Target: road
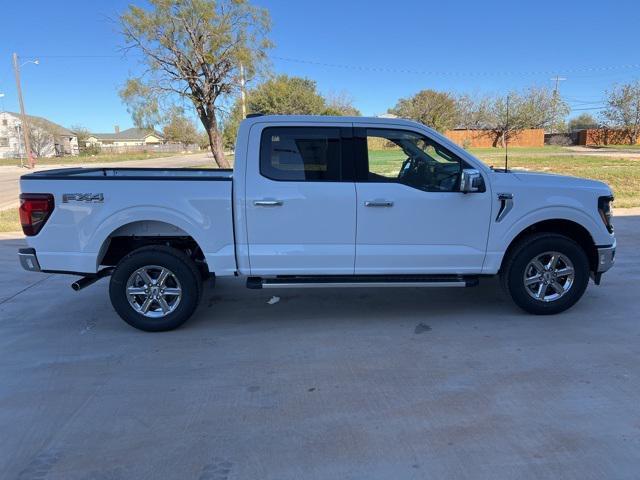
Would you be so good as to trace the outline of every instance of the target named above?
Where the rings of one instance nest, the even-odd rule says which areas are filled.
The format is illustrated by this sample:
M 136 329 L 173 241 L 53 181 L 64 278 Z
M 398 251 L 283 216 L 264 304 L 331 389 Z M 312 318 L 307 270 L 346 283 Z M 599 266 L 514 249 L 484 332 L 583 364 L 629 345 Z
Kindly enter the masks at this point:
M 640 216 L 616 218 L 619 246 L 617 265 L 572 310 L 551 318 L 522 314 L 502 294 L 493 278 L 473 289 L 374 289 L 253 291 L 242 288 L 240 279 L 221 279 L 215 289 L 209 287 L 194 318 L 178 331 L 151 335 L 131 329 L 115 315 L 108 301 L 106 279 L 77 294 L 69 288 L 71 277 L 22 272 L 14 255 L 22 240 L 4 236 L 0 248 L 0 478 L 64 480 L 182 479 L 475 479 L 517 478 L 636 479 L 640 470 L 640 319 L 638 300 L 640 277 Z
M 212 164 L 212 158 L 210 154 L 203 153 L 192 155 L 181 155 L 144 160 L 138 160 L 118 162 L 96 163 L 86 163 L 82 164 L 78 163 L 62 163 L 54 165 L 44 165 L 40 167 L 36 167 L 36 171 L 41 171 L 55 168 L 76 167 L 87 167 L 91 168 L 104 167 L 187 167 Z M 0 166 L 0 210 L 13 207 L 18 204 L 19 186 L 19 180 L 20 176 L 30 172 L 31 170 L 19 167 Z

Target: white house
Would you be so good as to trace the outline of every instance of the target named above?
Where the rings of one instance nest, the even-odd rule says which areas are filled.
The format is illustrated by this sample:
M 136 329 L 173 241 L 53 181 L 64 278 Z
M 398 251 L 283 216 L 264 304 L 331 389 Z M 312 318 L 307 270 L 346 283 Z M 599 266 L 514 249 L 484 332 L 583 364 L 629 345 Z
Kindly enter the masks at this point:
M 102 147 L 126 147 L 152 145 L 158 145 L 164 143 L 164 137 L 157 131 L 150 129 L 132 128 L 121 131 L 116 125 L 114 133 L 91 133 L 86 140 L 86 146 L 90 146 L 94 145 Z
M 78 147 L 77 134 L 53 122 L 41 117 L 27 115 L 27 121 L 29 126 L 31 150 L 36 157 L 48 157 L 68 155 L 78 155 Z M 0 112 L 0 157 L 25 157 L 21 115 L 13 112 Z

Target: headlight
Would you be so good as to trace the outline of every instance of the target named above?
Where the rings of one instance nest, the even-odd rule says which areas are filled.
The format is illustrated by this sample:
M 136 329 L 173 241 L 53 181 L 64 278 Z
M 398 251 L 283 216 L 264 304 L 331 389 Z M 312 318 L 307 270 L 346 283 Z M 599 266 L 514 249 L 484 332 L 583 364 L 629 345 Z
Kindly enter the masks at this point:
M 614 229 L 612 222 L 613 215 L 611 205 L 614 199 L 614 196 L 602 196 L 598 198 L 598 210 L 601 217 L 609 233 L 613 233 Z

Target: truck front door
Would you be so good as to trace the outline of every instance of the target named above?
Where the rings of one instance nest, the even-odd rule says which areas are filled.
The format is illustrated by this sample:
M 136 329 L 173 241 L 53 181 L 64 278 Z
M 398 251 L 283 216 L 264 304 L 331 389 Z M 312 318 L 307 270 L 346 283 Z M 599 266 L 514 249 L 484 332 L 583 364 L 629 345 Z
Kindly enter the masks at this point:
M 357 229 L 355 274 L 460 274 L 481 272 L 485 254 L 491 214 L 491 199 L 488 185 L 485 191 L 464 194 L 459 191 L 461 169 L 471 167 L 450 151 L 425 135 L 416 131 L 364 125 L 355 124 L 354 135 L 358 151 L 356 188 L 357 192 Z
M 246 195 L 245 206 L 247 229 L 247 248 L 252 275 L 306 275 L 353 274 L 355 257 L 356 203 L 352 155 L 347 145 L 351 145 L 351 124 L 328 124 L 324 126 L 289 126 L 258 123 L 252 127 L 249 142 L 246 171 Z

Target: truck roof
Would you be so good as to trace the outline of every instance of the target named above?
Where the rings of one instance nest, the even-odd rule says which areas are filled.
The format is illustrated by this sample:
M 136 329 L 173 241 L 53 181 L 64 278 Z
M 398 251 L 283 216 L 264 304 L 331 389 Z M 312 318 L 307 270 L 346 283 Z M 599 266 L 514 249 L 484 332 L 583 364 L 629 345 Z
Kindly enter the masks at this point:
M 334 123 L 338 122 L 345 123 L 358 123 L 403 125 L 416 127 L 417 126 L 424 128 L 424 125 L 411 120 L 400 118 L 378 117 L 348 116 L 334 116 L 312 115 L 257 115 L 251 116 L 243 120 L 243 123 L 251 124 L 258 123 L 277 123 L 281 122 L 285 123 Z

